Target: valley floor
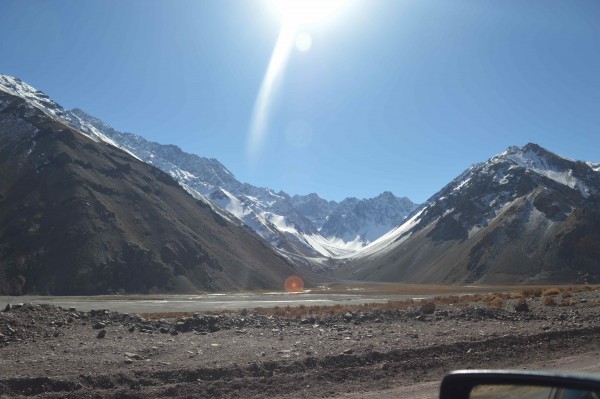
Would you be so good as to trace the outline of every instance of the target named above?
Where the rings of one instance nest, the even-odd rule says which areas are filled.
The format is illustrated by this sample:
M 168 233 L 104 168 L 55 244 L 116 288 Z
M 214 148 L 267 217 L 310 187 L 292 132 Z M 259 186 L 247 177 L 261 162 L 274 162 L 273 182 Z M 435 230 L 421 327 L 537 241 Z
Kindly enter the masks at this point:
M 543 297 L 526 299 L 530 311 L 515 311 L 518 298 L 495 302 L 496 310 L 484 302 L 437 304 L 434 313 L 424 314 L 419 304 L 400 309 L 370 310 L 332 314 L 307 315 L 291 318 L 255 314 L 251 311 L 217 315 L 196 315 L 187 318 L 156 320 L 107 311 L 84 312 L 47 305 L 17 305 L 0 313 L 0 397 L 76 398 L 219 397 L 229 398 L 388 397 L 437 397 L 437 385 L 446 372 L 461 368 L 524 368 L 581 369 L 585 364 L 588 371 L 598 371 L 600 354 L 600 291 L 572 293 L 563 301 L 560 295 L 554 297 L 555 306 Z

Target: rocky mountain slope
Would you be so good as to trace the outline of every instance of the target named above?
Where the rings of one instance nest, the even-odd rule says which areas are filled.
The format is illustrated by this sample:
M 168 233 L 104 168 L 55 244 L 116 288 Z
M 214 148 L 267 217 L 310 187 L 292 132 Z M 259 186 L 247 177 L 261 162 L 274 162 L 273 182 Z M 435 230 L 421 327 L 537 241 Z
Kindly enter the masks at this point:
M 89 239 L 94 251 L 84 248 L 82 258 L 113 271 L 93 277 L 98 281 L 123 279 L 111 265 L 118 263 L 141 264 L 159 259 L 155 271 L 164 277 L 135 286 L 120 287 L 124 291 L 199 287 L 209 289 L 244 287 L 239 275 L 223 269 L 191 273 L 188 268 L 195 262 L 211 265 L 212 259 L 228 258 L 228 245 L 251 231 L 261 236 L 251 244 L 260 254 L 250 254 L 256 284 L 269 267 L 253 258 L 272 260 L 283 272 L 264 280 L 266 286 L 289 272 L 289 261 L 316 270 L 333 268 L 337 277 L 364 280 L 455 283 L 594 282 L 600 279 L 600 163 L 567 160 L 535 144 L 513 147 L 483 163 L 472 166 L 421 206 L 387 192 L 370 199 L 349 198 L 339 202 L 323 200 L 316 194 L 294 196 L 240 182 L 219 161 L 186 153 L 176 146 L 155 143 L 133 134 L 120 132 L 80 110 L 65 110 L 43 93 L 17 79 L 0 75 L 0 88 L 3 92 L 0 157 L 0 200 L 5 206 L 0 209 L 1 237 L 0 280 L 5 290 L 55 291 L 54 283 L 40 287 L 22 273 L 64 242 L 56 237 L 55 228 L 42 230 L 36 218 L 49 216 L 70 195 L 81 200 L 86 207 L 65 213 L 87 215 L 86 209 L 103 222 L 100 227 L 93 223 L 72 230 L 69 237 L 83 238 L 73 231 L 107 231 L 104 238 Z M 203 253 L 190 249 L 210 218 L 233 235 L 209 233 L 210 237 L 224 237 L 214 249 L 212 241 L 202 242 Z M 199 224 L 186 219 L 188 205 L 180 205 L 181 187 L 198 200 L 193 206 L 202 208 L 206 218 Z M 175 243 L 163 251 L 162 244 L 147 237 L 162 231 L 159 217 L 185 224 L 173 228 L 168 239 Z M 146 209 L 128 219 L 123 209 L 134 206 L 141 195 L 149 207 L 158 207 L 160 217 Z M 44 222 L 59 225 L 59 235 L 68 236 L 57 212 Z M 244 265 L 245 249 L 233 244 L 237 267 Z M 98 194 L 124 196 L 121 200 L 98 199 Z M 110 240 L 110 228 L 120 239 L 118 246 Z M 131 229 L 136 224 L 152 224 L 150 229 Z M 155 198 L 168 191 L 175 199 Z M 135 250 L 124 248 L 122 242 L 133 243 Z M 92 189 L 80 193 L 82 181 Z M 281 258 L 268 251 L 268 245 L 277 250 Z M 58 169 L 51 173 L 45 171 L 46 164 Z M 98 285 L 93 290 L 106 290 L 108 285 Z M 77 284 L 59 290 L 75 291 Z M 40 245 L 47 235 L 54 241 Z M 25 215 L 13 220 L 9 214 Z M 60 251 L 51 255 L 62 260 Z M 174 262 L 169 251 L 178 253 Z M 148 189 L 149 182 L 159 186 Z M 102 206 L 91 206 L 97 200 Z
M 23 82 L 2 76 L 0 80 L 0 295 L 29 293 L 50 294 L 104 294 L 112 292 L 134 292 L 257 289 L 281 289 L 285 278 L 298 272 L 289 262 L 243 226 L 232 223 L 212 209 L 210 204 L 194 199 L 169 175 L 118 148 L 116 143 L 91 126 L 84 123 Z
M 138 135 L 116 131 L 99 119 L 92 116 L 79 109 L 66 110 L 50 99 L 47 95 L 16 78 L 0 75 L 0 86 L 6 91 L 24 99 L 45 113 L 64 122 L 95 141 L 108 143 L 163 171 L 179 182 L 182 187 L 196 198 L 210 205 L 214 211 L 232 222 L 245 225 L 260 236 L 282 255 L 299 265 L 319 270 L 330 264 L 330 259 L 351 254 L 373 241 L 391 228 L 398 226 L 417 205 L 406 198 L 399 198 L 388 192 L 375 198 L 359 200 L 352 197 L 339 203 L 322 199 L 316 194 L 290 196 L 283 192 L 276 193 L 268 188 L 262 188 L 239 182 L 230 171 L 218 161 L 187 153 L 173 145 L 165 145 L 149 141 Z
M 546 282 L 579 283 L 600 281 L 600 176 L 598 164 L 571 160 L 559 156 L 535 144 L 529 144 L 521 148 L 513 147 L 483 163 L 471 167 L 435 195 L 401 226 L 390 232 L 349 259 L 347 267 L 339 270 L 339 276 L 361 280 L 406 281 L 434 283 L 491 283 Z
M 218 161 L 186 153 L 176 146 L 160 144 L 148 141 L 137 135 L 117 131 L 98 119 L 78 109 L 66 112 L 74 119 L 90 126 L 101 134 L 146 162 L 155 166 L 172 176 L 194 195 L 207 198 L 219 207 L 242 221 L 279 251 L 298 260 L 303 257 L 314 258 L 333 257 L 350 254 L 373 241 L 392 228 L 398 226 L 418 205 L 413 203 L 407 198 L 399 198 L 388 192 L 371 199 L 349 198 L 339 203 L 322 199 L 316 194 L 290 196 L 282 191 L 277 193 L 267 188 L 262 188 L 239 182 L 230 171 Z

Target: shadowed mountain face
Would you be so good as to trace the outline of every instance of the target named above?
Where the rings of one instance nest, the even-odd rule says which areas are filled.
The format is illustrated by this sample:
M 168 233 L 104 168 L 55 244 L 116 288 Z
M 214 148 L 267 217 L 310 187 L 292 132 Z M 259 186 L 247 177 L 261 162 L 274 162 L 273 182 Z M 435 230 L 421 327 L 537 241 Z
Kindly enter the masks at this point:
M 521 148 L 513 147 L 484 163 L 473 166 L 431 198 L 409 221 L 354 258 L 348 268 L 338 272 L 342 276 L 357 279 L 389 281 L 408 281 L 434 283 L 579 283 L 600 281 L 600 175 L 597 164 L 568 160 L 550 152 L 535 144 L 529 144 Z
M 257 237 L 213 212 L 209 206 L 192 198 L 170 176 L 110 145 L 92 140 L 21 98 L 0 90 L 0 294 L 104 294 L 114 292 L 138 292 L 257 289 L 282 289 L 285 278 L 298 272 Z

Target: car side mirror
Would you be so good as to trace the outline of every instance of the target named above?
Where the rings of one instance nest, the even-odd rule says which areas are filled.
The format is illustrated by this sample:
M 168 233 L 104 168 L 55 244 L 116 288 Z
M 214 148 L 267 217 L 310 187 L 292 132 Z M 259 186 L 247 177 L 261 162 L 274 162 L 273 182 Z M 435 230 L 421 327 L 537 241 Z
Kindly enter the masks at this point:
M 511 398 L 536 399 L 600 399 L 600 376 L 585 374 L 512 370 L 462 370 L 452 372 L 443 378 L 440 390 L 440 399 L 507 399 Z

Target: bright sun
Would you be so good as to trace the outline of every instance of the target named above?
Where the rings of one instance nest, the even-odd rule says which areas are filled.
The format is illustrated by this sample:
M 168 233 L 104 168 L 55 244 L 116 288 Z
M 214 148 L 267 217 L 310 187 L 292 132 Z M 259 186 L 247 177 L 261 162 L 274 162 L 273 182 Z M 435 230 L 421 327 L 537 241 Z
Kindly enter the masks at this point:
M 284 24 L 288 24 L 298 27 L 320 23 L 338 11 L 342 6 L 346 0 L 272 0 L 282 19 Z

